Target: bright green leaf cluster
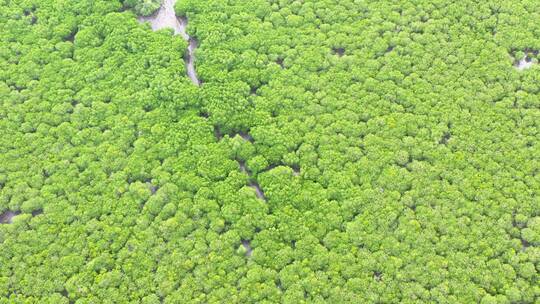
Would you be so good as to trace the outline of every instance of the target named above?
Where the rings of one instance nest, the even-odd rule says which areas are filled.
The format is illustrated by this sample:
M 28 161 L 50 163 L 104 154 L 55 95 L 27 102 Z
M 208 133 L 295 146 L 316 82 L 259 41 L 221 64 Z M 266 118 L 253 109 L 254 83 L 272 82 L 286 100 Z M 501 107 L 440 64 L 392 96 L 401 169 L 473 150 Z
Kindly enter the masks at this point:
M 134 9 L 137 15 L 142 16 L 149 16 L 156 12 L 159 8 L 163 0 L 127 0 L 123 1 L 124 6 Z

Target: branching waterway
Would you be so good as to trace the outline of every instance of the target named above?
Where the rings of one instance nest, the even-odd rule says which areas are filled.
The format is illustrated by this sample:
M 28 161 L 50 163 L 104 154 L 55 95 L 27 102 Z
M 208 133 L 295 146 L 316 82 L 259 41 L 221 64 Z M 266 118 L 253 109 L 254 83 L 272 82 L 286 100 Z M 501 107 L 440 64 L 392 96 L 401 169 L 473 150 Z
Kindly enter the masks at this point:
M 188 42 L 188 46 L 187 53 L 184 59 L 185 61 L 187 75 L 195 85 L 199 86 L 201 82 L 197 76 L 194 64 L 195 58 L 194 54 L 197 47 L 197 41 L 188 35 L 186 30 L 188 22 L 186 17 L 178 17 L 176 16 L 174 7 L 177 0 L 163 0 L 163 3 L 157 12 L 151 16 L 146 17 L 142 16 L 138 17 L 140 23 L 149 22 L 154 31 L 165 28 L 172 28 L 175 34 L 180 36 Z
M 184 58 L 187 75 L 195 85 L 200 86 L 201 83 L 196 73 L 194 61 L 196 56 L 194 54 L 197 47 L 197 41 L 188 35 L 187 30 L 188 21 L 186 17 L 177 17 L 175 13 L 174 6 L 177 0 L 164 0 L 162 5 L 156 13 L 151 16 L 146 17 L 142 16 L 138 17 L 138 21 L 142 23 L 149 22 L 154 31 L 166 28 L 173 28 L 175 35 L 180 35 L 188 44 L 187 54 Z M 249 186 L 254 189 L 257 198 L 266 201 L 264 193 L 256 181 L 252 180 L 250 173 L 243 162 L 239 162 L 240 170 L 244 173 L 250 176 Z M 242 240 L 241 242 L 246 251 L 246 256 L 249 257 L 252 255 L 252 249 L 249 240 Z M 253 142 L 253 138 L 248 133 L 238 133 L 245 141 Z M 222 136 L 217 128 L 215 131 L 216 139 L 220 140 Z

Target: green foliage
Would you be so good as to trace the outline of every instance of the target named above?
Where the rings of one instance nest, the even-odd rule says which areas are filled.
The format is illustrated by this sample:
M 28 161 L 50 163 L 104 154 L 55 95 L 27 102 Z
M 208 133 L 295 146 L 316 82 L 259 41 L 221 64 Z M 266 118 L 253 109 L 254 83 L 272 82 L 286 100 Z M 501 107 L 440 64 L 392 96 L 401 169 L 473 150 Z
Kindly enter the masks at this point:
M 185 56 L 188 43 L 170 30 L 153 31 L 124 8 L 133 8 L 137 15 L 150 16 L 161 4 L 154 0 L 46 0 L 0 1 L 0 217 L 13 217 L 0 224 L 0 303 L 537 303 L 540 299 L 540 128 L 539 7 L 535 1 L 463 1 L 243 0 L 177 0 L 177 15 L 189 18 L 188 33 L 198 41 L 194 64 L 203 85 L 195 87 L 185 74 Z M 533 63 L 530 69 L 519 70 L 512 64 L 525 56 Z
M 161 4 L 163 0 L 126 0 L 122 3 L 127 7 L 133 8 L 138 16 L 149 16 L 156 12 L 159 9 Z

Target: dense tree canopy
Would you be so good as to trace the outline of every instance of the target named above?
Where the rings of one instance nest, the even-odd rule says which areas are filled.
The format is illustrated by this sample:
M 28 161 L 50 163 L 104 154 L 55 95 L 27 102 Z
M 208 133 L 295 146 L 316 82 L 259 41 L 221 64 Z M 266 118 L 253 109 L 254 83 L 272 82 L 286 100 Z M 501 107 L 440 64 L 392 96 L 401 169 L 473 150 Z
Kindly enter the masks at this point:
M 540 302 L 540 67 L 536 65 L 540 57 L 540 8 L 536 1 L 362 0 L 178 0 L 175 12 L 189 19 L 188 34 L 197 39 L 196 68 L 203 85 L 197 87 L 187 78 L 184 58 L 188 43 L 168 29 L 153 32 L 148 24 L 137 23 L 137 15 L 152 15 L 162 1 L 106 0 L 0 0 L 0 303 L 528 303 Z M 532 64 L 528 69 L 515 68 L 522 59 Z
M 132 8 L 138 15 L 145 16 L 149 16 L 156 12 L 159 8 L 163 0 L 123 0 L 123 4 L 125 8 Z

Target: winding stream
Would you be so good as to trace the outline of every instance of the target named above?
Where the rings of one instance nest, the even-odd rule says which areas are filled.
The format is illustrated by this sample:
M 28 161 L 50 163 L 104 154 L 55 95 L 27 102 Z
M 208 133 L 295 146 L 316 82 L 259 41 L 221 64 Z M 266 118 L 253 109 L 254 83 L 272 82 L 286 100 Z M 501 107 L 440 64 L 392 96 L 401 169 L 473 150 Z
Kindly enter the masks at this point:
M 142 16 L 137 17 L 140 23 L 149 22 L 154 31 L 165 28 L 173 28 L 175 35 L 180 35 L 184 40 L 188 42 L 188 46 L 187 53 L 184 59 L 185 62 L 187 75 L 195 85 L 200 86 L 201 83 L 196 73 L 194 64 L 195 58 L 194 54 L 197 47 L 197 41 L 188 35 L 186 30 L 188 22 L 186 17 L 177 17 L 175 13 L 174 7 L 177 0 L 163 0 L 163 3 L 157 12 L 151 16 L 146 17 Z
M 195 59 L 195 55 L 194 54 L 197 47 L 197 41 L 188 35 L 186 30 L 188 23 L 187 17 L 177 17 L 175 13 L 174 6 L 177 0 L 163 0 L 162 6 L 159 9 L 154 15 L 148 17 L 138 16 L 138 21 L 142 23 L 149 22 L 154 31 L 166 28 L 173 28 L 175 35 L 180 35 L 188 44 L 187 54 L 184 58 L 187 75 L 195 85 L 200 86 L 201 82 L 197 76 L 194 63 Z M 266 202 L 267 200 L 261 188 L 256 181 L 253 181 L 250 177 L 248 186 L 253 188 L 258 199 L 260 199 Z M 242 240 L 241 242 L 246 251 L 246 256 L 249 257 L 252 255 L 252 249 L 249 240 Z M 239 162 L 240 170 L 246 175 L 251 176 L 244 162 Z M 253 143 L 253 138 L 247 133 L 240 132 L 239 135 L 245 140 Z M 221 140 L 222 135 L 217 127 L 214 131 L 217 140 Z M 156 188 L 149 184 L 151 188 L 152 193 L 155 193 Z
M 240 167 L 240 171 L 250 177 L 249 182 L 249 187 L 253 188 L 257 197 L 258 198 L 266 202 L 267 200 L 264 193 L 258 183 L 252 180 L 251 178 L 251 174 L 247 169 L 246 164 L 242 161 L 238 161 Z

